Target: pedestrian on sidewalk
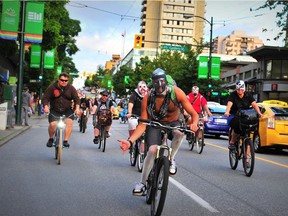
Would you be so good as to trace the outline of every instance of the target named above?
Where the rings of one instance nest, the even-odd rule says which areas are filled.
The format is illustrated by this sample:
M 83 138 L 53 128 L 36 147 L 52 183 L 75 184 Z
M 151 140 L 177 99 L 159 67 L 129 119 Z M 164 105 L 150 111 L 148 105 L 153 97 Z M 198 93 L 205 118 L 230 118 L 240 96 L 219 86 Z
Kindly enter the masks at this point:
M 29 117 L 28 119 L 28 112 L 30 108 L 31 110 L 31 102 L 30 104 L 31 99 L 31 95 L 30 95 L 28 87 L 24 87 L 23 89 L 22 96 L 22 117 L 21 119 L 23 124 L 23 119 L 24 117 L 24 122 L 25 126 L 29 126 L 28 121 Z

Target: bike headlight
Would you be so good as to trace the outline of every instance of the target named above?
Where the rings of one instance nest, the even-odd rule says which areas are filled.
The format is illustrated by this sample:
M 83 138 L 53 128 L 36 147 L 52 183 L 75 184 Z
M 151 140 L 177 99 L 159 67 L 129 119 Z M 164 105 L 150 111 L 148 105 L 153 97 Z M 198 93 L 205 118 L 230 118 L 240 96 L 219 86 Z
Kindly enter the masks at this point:
M 65 126 L 65 122 L 63 121 L 59 121 L 58 125 L 56 125 L 60 128 L 64 128 Z

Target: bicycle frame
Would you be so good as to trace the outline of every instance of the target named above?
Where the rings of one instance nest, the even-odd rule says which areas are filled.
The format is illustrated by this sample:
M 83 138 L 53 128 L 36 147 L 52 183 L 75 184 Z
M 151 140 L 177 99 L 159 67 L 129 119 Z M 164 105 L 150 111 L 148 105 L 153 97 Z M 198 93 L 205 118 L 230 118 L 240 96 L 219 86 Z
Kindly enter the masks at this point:
M 55 119 L 59 119 L 57 121 L 55 134 L 54 135 L 54 141 L 53 145 L 55 148 L 55 160 L 57 160 L 57 164 L 60 165 L 62 161 L 62 151 L 64 147 L 63 142 L 64 144 L 65 127 L 66 127 L 65 118 L 67 118 L 65 115 L 60 116 L 56 116 L 51 113 L 50 113 Z M 72 115 L 68 116 L 68 118 L 74 115 L 74 112 Z
M 162 136 L 161 145 L 157 145 L 156 157 L 155 157 L 153 166 L 148 176 L 147 182 L 147 186 L 146 203 L 151 205 L 151 215 L 153 216 L 157 215 L 161 215 L 164 205 L 166 197 L 168 187 L 169 173 L 169 169 L 171 162 L 171 158 L 172 148 L 168 146 L 168 131 L 174 130 L 178 130 L 182 132 L 188 133 L 189 132 L 194 133 L 183 126 L 178 126 L 174 127 L 166 125 L 162 125 L 160 122 L 141 119 L 138 120 L 142 122 L 153 127 L 160 128 Z

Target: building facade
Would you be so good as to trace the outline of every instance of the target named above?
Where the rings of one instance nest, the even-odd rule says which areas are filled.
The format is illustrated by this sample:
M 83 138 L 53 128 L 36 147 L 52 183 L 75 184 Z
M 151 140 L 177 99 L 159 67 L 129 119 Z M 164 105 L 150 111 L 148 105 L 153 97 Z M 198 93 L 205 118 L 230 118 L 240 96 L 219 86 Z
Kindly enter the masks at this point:
M 271 100 L 275 99 L 284 101 L 288 102 L 288 48 L 277 47 L 269 46 L 263 46 L 256 49 L 247 53 L 247 54 L 251 56 L 257 60 L 257 62 L 245 65 L 238 65 L 235 69 L 226 71 L 221 73 L 221 79 L 227 82 L 226 87 L 232 91 L 235 89 L 235 82 L 238 80 L 244 80 L 247 87 L 247 91 L 251 92 L 256 100 L 256 101 Z
M 195 41 L 200 41 L 203 36 L 204 26 L 204 20 L 200 20 L 194 17 L 190 18 L 185 18 L 186 15 L 191 16 L 195 15 L 203 17 L 205 16 L 205 8 L 206 4 L 204 0 L 163 0 L 159 1 L 151 0 L 142 0 L 142 6 L 141 27 L 140 32 L 143 37 L 143 48 L 152 48 L 157 49 L 161 48 L 161 45 L 178 45 L 195 44 Z
M 226 36 L 220 36 L 216 37 L 213 41 L 213 53 L 223 54 L 232 55 L 241 55 L 245 54 L 250 51 L 258 48 L 264 45 L 262 40 L 257 36 L 250 36 L 246 35 L 246 33 L 242 31 L 233 31 L 230 35 Z

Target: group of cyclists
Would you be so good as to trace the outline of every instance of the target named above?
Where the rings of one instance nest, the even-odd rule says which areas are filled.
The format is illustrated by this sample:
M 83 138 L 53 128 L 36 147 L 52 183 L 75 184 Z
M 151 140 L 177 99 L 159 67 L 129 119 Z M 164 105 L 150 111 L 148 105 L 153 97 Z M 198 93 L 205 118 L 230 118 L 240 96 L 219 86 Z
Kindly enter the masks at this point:
M 188 129 L 197 132 L 199 117 L 213 116 L 207 105 L 207 101 L 204 96 L 200 94 L 198 86 L 193 86 L 190 93 L 187 96 L 174 82 L 174 85 L 169 84 L 168 77 L 163 69 L 159 68 L 152 72 L 151 78 L 152 84 L 149 90 L 145 81 L 140 81 L 135 89 L 129 98 L 127 118 L 128 118 L 128 139 L 119 139 L 120 147 L 124 152 L 128 150 L 137 139 L 145 132 L 145 143 L 147 151 L 143 166 L 140 182 L 136 184 L 133 190 L 133 195 L 144 195 L 146 188 L 146 181 L 149 173 L 152 168 L 157 146 L 161 144 L 161 130 L 137 121 L 138 117 L 149 120 L 157 121 L 164 125 L 175 126 L 180 125 L 179 116 L 184 115 Z M 70 146 L 68 141 L 72 132 L 73 116 L 69 116 L 74 112 L 77 115 L 81 115 L 81 107 L 87 109 L 89 105 L 91 108 L 90 113 L 97 115 L 100 111 L 105 109 L 110 111 L 111 115 L 111 123 L 105 128 L 107 137 L 111 136 L 109 132 L 112 122 L 112 115 L 114 111 L 113 101 L 109 98 L 110 93 L 106 90 L 102 91 L 99 100 L 95 99 L 91 107 L 85 98 L 80 100 L 76 89 L 72 85 L 68 83 L 69 75 L 64 72 L 59 75 L 58 80 L 50 85 L 44 94 L 42 102 L 44 107 L 44 112 L 49 114 L 49 125 L 48 129 L 49 139 L 47 143 L 47 147 L 52 147 L 54 134 L 56 129 L 56 119 L 52 116 L 59 116 L 63 115 L 71 117 L 66 119 L 66 124 L 64 142 L 65 148 Z M 233 149 L 235 141 L 241 132 L 236 113 L 242 109 L 248 109 L 251 105 L 262 118 L 260 110 L 256 103 L 255 99 L 246 91 L 244 81 L 241 80 L 236 83 L 236 90 L 228 96 L 228 101 L 225 116 L 233 115 L 235 117 L 230 121 L 230 126 L 233 132 L 228 149 Z M 184 134 L 177 130 L 172 130 L 168 137 L 171 141 L 172 154 L 169 173 L 172 175 L 176 174 L 177 170 L 175 158 L 179 148 L 183 140 Z M 98 145 L 99 127 L 99 122 L 94 123 L 94 136 L 93 143 Z M 74 110 L 71 104 L 72 100 L 75 105 Z

